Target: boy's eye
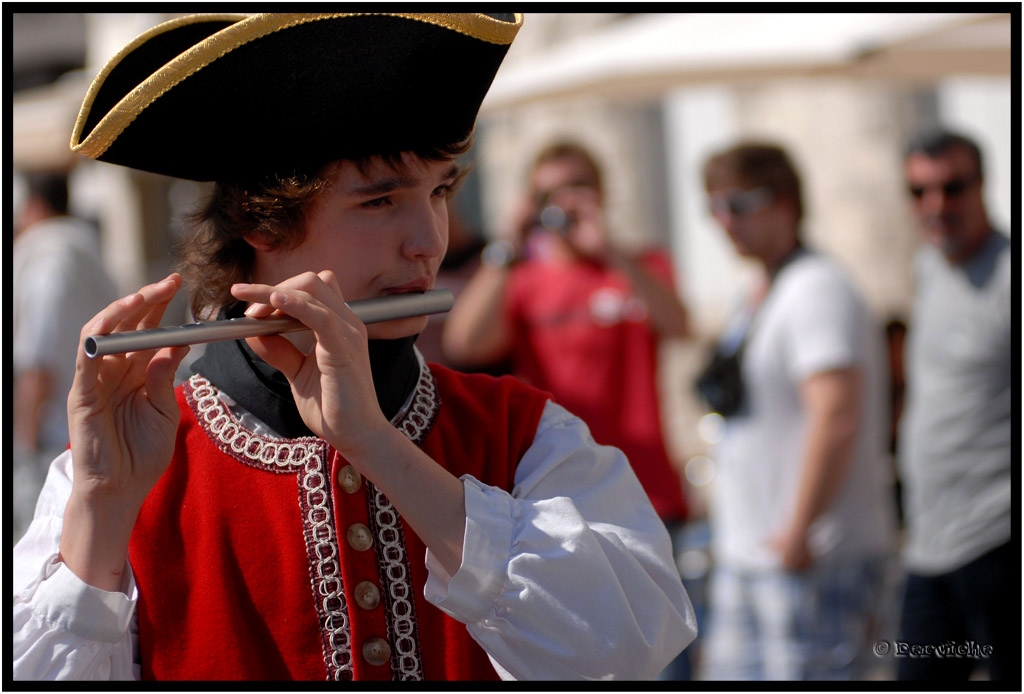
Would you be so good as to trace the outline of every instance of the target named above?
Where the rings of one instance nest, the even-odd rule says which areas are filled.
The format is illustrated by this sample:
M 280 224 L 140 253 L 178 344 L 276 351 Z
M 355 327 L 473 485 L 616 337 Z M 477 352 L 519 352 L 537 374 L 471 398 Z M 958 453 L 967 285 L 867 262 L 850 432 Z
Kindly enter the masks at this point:
M 361 206 L 368 208 L 377 208 L 382 207 L 390 203 L 390 199 L 386 197 L 380 197 L 363 202 Z

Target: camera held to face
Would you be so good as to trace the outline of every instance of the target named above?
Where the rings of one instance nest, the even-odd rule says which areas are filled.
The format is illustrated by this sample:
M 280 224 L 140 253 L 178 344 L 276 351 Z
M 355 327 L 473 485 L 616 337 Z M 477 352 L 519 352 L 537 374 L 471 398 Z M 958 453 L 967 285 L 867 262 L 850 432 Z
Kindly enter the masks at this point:
M 575 213 L 569 212 L 558 206 L 553 204 L 548 204 L 543 206 L 535 221 L 535 225 L 563 236 L 574 226 L 577 220 Z

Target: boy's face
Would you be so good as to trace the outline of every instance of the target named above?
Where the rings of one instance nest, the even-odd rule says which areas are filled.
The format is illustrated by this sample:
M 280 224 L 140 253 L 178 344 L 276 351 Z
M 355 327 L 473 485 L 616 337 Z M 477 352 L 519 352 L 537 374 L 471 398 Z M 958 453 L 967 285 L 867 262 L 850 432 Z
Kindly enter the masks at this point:
M 274 284 L 308 271 L 332 270 L 336 274 L 345 300 L 349 301 L 410 292 L 421 292 L 432 289 L 448 242 L 447 200 L 460 170 L 453 161 L 426 162 L 406 153 L 403 159 L 405 166 L 397 169 L 378 159 L 374 159 L 364 175 L 351 161 L 340 161 L 328 171 L 329 186 L 316 199 L 307 217 L 305 241 L 296 248 L 276 251 L 256 251 L 255 282 Z M 393 339 L 422 332 L 428 317 L 422 316 L 366 326 L 371 339 Z

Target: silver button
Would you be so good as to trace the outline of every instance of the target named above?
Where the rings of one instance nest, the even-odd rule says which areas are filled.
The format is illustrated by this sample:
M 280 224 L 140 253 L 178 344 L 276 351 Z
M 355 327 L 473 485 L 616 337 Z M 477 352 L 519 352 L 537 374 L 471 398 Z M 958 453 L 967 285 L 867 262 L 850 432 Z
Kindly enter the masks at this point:
M 351 465 L 347 464 L 340 469 L 338 473 L 338 482 L 342 489 L 347 493 L 352 494 L 356 492 L 360 489 L 362 482 L 362 478 L 359 472 Z
M 354 592 L 357 604 L 363 609 L 370 610 L 378 606 L 380 602 L 380 592 L 376 585 L 369 581 L 363 581 L 356 585 Z
M 363 645 L 362 651 L 363 657 L 370 665 L 377 666 L 383 665 L 389 662 L 391 654 L 391 647 L 385 639 L 378 637 L 373 637 L 366 640 Z
M 373 539 L 370 530 L 366 525 L 359 523 L 355 523 L 350 526 L 347 531 L 347 541 L 352 548 L 358 551 L 364 551 L 369 549 L 373 544 Z

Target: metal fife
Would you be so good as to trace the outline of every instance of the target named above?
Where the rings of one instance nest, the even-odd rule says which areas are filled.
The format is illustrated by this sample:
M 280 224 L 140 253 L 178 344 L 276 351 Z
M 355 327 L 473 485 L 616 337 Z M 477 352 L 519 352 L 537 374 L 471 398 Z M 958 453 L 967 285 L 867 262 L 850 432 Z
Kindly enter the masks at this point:
M 242 317 L 231 319 L 103 335 L 95 335 L 85 338 L 84 347 L 87 356 L 94 358 L 99 356 L 190 344 L 196 344 L 308 330 L 306 326 L 294 319 L 285 317 L 263 318 Z M 437 289 L 418 294 L 403 294 L 353 301 L 347 304 L 364 325 L 411 317 L 445 312 L 451 309 L 455 299 L 449 289 Z

